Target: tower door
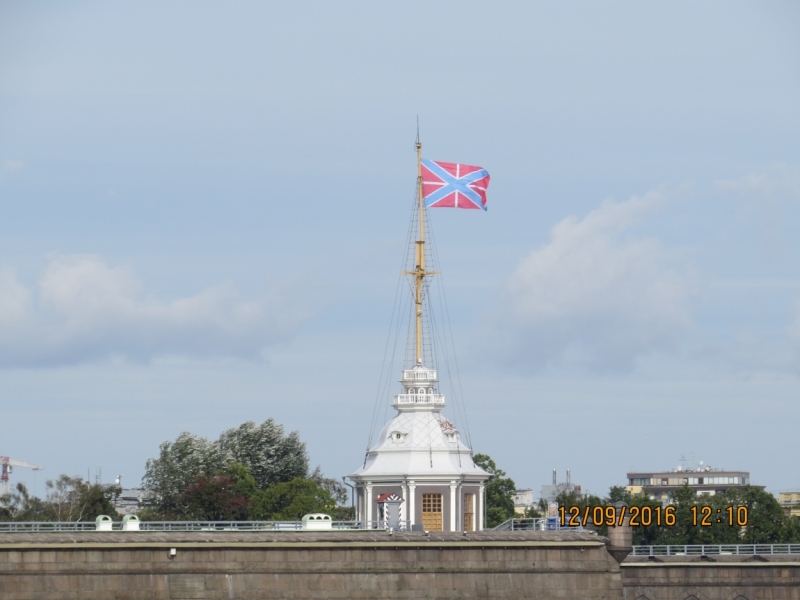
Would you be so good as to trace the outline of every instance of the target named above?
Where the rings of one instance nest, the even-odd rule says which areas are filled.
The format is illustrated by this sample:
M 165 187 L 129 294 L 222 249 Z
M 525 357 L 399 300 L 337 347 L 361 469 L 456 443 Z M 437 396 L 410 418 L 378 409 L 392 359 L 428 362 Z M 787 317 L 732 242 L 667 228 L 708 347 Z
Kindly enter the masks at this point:
M 443 527 L 442 502 L 442 494 L 422 494 L 422 525 L 426 531 L 442 531 Z

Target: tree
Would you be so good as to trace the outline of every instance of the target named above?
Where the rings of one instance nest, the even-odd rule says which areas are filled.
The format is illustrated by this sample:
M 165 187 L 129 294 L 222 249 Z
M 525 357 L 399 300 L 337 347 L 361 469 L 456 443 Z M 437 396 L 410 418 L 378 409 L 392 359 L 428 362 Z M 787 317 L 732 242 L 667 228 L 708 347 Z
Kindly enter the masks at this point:
M 336 506 L 336 502 L 329 492 L 312 479 L 296 478 L 289 482 L 277 483 L 264 490 L 258 492 L 254 498 L 250 508 L 250 515 L 253 520 L 272 520 L 287 521 L 300 520 L 305 514 L 314 513 L 325 513 L 330 515 Z
M 107 515 L 113 519 L 119 516 L 113 504 L 113 500 L 122 490 L 117 487 L 104 487 L 99 484 L 91 484 L 78 476 L 72 477 L 62 474 L 55 480 L 47 480 L 45 485 L 47 490 L 45 501 L 49 515 L 53 521 L 88 521 L 93 520 L 100 515 Z
M 491 475 L 485 487 L 486 519 L 486 528 L 492 528 L 515 516 L 514 503 L 513 497 L 516 491 L 516 486 L 513 480 L 507 477 L 505 472 L 497 467 L 496 463 L 486 454 L 476 454 L 473 458 L 474 463 Z
M 740 543 L 749 544 L 764 544 L 779 543 L 784 541 L 785 527 L 788 523 L 782 508 L 774 496 L 764 490 L 757 487 L 748 485 L 740 488 L 732 488 L 725 494 L 732 506 L 746 506 L 748 510 L 748 524 L 743 529 Z
M 38 521 L 45 521 L 49 520 L 49 516 L 48 505 L 39 498 L 34 496 L 30 496 L 26 486 L 21 482 L 16 485 L 15 491 L 0 498 L 0 518 L 7 521 L 23 521 L 27 522 Z
M 343 505 L 347 502 L 348 498 L 347 490 L 344 484 L 339 480 L 332 478 L 326 478 L 322 473 L 320 466 L 317 466 L 309 478 L 316 482 L 319 486 L 328 491 L 334 499 L 338 505 Z M 345 508 L 350 511 L 352 507 L 337 506 L 337 508 Z M 338 519 L 342 521 L 347 519 Z
M 165 442 L 160 445 L 158 458 L 147 460 L 142 486 L 154 493 L 155 499 L 154 512 L 162 518 L 187 518 L 199 507 L 186 505 L 189 497 L 184 497 L 184 492 L 196 483 L 200 475 L 207 476 L 202 482 L 202 487 L 223 485 L 221 481 L 212 481 L 214 477 L 223 475 L 231 464 L 235 463 L 243 466 L 254 480 L 257 488 L 263 490 L 274 484 L 308 477 L 308 458 L 305 446 L 296 431 L 286 435 L 282 426 L 271 418 L 260 425 L 250 421 L 222 433 L 217 441 L 211 442 L 207 439 L 187 432 L 181 433 L 174 442 Z M 195 495 L 201 492 L 196 488 Z
M 182 432 L 174 442 L 163 442 L 159 448 L 159 458 L 147 460 L 142 486 L 153 493 L 155 498 L 154 510 L 163 517 L 172 516 L 183 516 L 187 511 L 182 499 L 182 494 L 195 480 L 200 474 L 214 474 L 223 470 L 224 460 L 217 445 L 211 443 L 205 438 L 194 435 L 188 432 Z
M 232 463 L 224 474 L 211 477 L 204 474 L 198 475 L 193 482 L 182 494 L 182 502 L 188 518 L 202 520 L 247 520 L 250 503 L 258 490 L 255 480 L 244 465 Z
M 271 418 L 260 425 L 250 421 L 222 433 L 217 443 L 219 450 L 226 462 L 236 462 L 246 466 L 257 483 L 258 487 L 263 490 L 276 483 L 287 482 L 297 478 L 304 478 L 308 476 L 308 458 L 305 444 L 300 440 L 298 431 L 294 431 L 286 435 L 283 426 Z

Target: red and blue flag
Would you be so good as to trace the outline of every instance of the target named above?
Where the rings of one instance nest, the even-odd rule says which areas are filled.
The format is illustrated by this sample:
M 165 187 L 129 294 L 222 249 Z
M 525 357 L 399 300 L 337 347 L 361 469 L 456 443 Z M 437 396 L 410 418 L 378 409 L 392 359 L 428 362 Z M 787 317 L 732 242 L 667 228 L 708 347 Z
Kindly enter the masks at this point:
M 489 184 L 490 177 L 487 171 L 481 167 L 475 166 L 421 159 L 423 196 L 426 207 L 451 207 L 469 209 L 480 209 L 487 210 L 486 190 Z

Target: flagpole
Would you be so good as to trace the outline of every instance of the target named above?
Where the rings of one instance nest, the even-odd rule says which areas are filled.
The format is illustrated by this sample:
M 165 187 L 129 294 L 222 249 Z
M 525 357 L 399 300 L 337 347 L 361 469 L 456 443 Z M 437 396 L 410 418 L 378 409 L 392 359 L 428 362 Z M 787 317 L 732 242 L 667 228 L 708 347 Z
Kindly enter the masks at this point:
M 418 162 L 418 188 L 419 232 L 416 247 L 415 292 L 416 314 L 416 363 L 422 365 L 422 311 L 423 281 L 426 274 L 425 269 L 425 253 L 424 249 L 425 239 L 423 186 L 422 179 L 421 154 L 422 143 L 420 143 L 419 132 L 419 127 L 417 127 L 417 137 L 415 145 Z

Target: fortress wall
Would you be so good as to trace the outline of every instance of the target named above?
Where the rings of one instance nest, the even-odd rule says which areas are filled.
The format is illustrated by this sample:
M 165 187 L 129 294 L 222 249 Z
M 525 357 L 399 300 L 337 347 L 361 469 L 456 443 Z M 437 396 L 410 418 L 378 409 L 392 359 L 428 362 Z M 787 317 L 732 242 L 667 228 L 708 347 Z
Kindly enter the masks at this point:
M 0 597 L 4 600 L 197 599 L 350 598 L 383 599 L 504 598 L 636 600 L 737 600 L 800 600 L 800 557 L 671 557 L 650 561 L 629 556 L 620 566 L 609 553 L 604 538 L 582 533 L 552 532 L 478 532 L 470 535 L 405 533 L 390 536 L 385 532 L 320 532 L 286 533 L 224 532 L 160 533 L 95 532 L 64 534 L 0 534 Z
M 659 562 L 633 561 L 629 558 L 622 564 L 622 576 L 625 600 L 683 600 L 693 597 L 701 600 L 800 600 L 800 556 L 776 556 L 756 557 L 713 556 L 703 560 L 699 556 L 662 558 Z
M 539 533 L 522 537 L 517 533 L 477 533 L 466 538 L 460 534 L 406 534 L 389 537 L 386 533 L 309 533 L 275 534 L 225 532 L 166 534 L 112 532 L 71 534 L 59 534 L 4 534 L 0 538 L 0 597 L 6 600 L 113 599 L 232 598 L 408 598 L 526 598 L 549 599 L 572 597 L 592 599 L 622 599 L 620 567 L 606 551 L 603 538 L 581 534 Z M 177 550 L 173 559 L 168 556 L 171 546 Z M 7 543 L 13 535 L 19 539 Z

